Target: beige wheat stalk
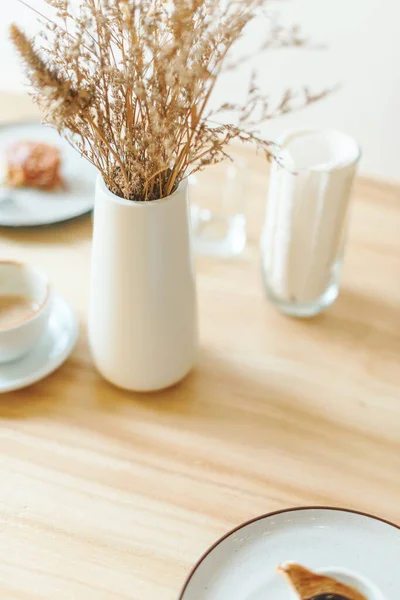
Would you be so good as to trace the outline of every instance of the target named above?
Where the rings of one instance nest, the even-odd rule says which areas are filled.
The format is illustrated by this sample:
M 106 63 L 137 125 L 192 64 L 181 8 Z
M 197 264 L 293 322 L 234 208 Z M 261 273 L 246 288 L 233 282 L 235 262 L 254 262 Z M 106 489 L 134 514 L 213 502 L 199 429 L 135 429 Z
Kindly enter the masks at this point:
M 67 0 L 44 0 L 53 12 L 51 17 L 41 15 L 43 24 L 41 42 L 38 46 L 15 25 L 10 27 L 10 37 L 25 65 L 34 96 L 44 112 L 46 122 L 51 124 L 99 170 L 108 188 L 121 197 L 138 201 L 151 200 L 168 196 L 185 176 L 226 158 L 229 141 L 236 139 L 244 143 L 254 143 L 269 160 L 272 156 L 272 144 L 258 136 L 257 128 L 262 122 L 287 112 L 294 107 L 293 94 L 287 91 L 277 106 L 271 106 L 252 79 L 246 101 L 243 105 L 224 104 L 217 110 L 210 111 L 209 106 L 216 83 L 222 72 L 235 66 L 228 58 L 232 48 L 247 26 L 271 0 L 81 0 L 79 6 Z M 286 34 L 272 22 L 263 48 L 298 46 L 304 43 L 295 27 Z M 305 90 L 300 104 L 308 104 L 322 97 Z M 233 123 L 217 123 L 221 114 L 233 114 Z
M 63 79 L 58 73 L 47 66 L 43 60 L 35 50 L 32 41 L 28 39 L 24 33 L 15 25 L 10 25 L 10 37 L 14 45 L 28 68 L 33 85 L 42 91 L 42 95 L 38 98 L 47 110 L 48 114 L 59 129 L 62 129 L 64 120 L 78 114 L 89 106 L 93 94 L 88 89 L 75 89 L 70 81 Z

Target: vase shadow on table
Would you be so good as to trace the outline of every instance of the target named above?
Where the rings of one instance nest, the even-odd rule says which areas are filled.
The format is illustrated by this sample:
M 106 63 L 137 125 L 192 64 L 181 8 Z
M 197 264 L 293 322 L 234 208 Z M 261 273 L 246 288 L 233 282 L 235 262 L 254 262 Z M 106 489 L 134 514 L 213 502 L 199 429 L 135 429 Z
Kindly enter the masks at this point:
M 249 438 L 254 442 L 258 429 L 265 441 L 265 428 L 264 416 L 267 422 L 272 413 L 291 414 L 297 426 L 301 413 L 309 422 L 314 419 L 308 407 L 302 406 L 301 395 L 291 394 L 286 385 L 280 385 L 286 378 L 272 368 L 269 372 L 258 367 L 252 368 L 242 362 L 239 355 L 232 357 L 229 351 L 215 352 L 203 347 L 197 366 L 183 381 L 165 390 L 143 394 L 120 390 L 106 383 L 109 393 L 99 395 L 97 403 L 102 412 L 112 415 L 127 411 L 146 420 L 151 420 L 192 431 L 202 431 L 220 438 L 235 432 L 239 438 L 243 434 L 249 433 Z M 99 381 L 99 389 L 104 387 L 104 381 Z M 317 413 L 316 420 L 321 419 Z

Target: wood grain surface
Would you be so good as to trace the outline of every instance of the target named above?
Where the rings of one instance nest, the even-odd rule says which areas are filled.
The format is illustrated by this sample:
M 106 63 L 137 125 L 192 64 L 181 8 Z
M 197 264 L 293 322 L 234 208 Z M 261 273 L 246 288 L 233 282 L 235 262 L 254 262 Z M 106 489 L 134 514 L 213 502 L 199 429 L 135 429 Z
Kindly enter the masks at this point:
M 176 600 L 189 568 L 216 538 L 237 524 L 259 514 L 289 506 L 317 504 L 343 506 L 370 512 L 400 523 L 400 192 L 395 187 L 362 179 L 356 183 L 342 289 L 338 302 L 326 313 L 312 320 L 294 320 L 278 314 L 265 299 L 261 283 L 258 244 L 267 181 L 266 168 L 261 158 L 248 154 L 250 173 L 247 203 L 250 242 L 242 256 L 234 260 L 199 259 L 197 263 L 201 340 L 201 353 L 196 369 L 182 384 L 160 394 L 138 395 L 118 390 L 101 379 L 93 368 L 86 339 L 91 217 L 57 226 L 27 230 L 0 229 L 0 256 L 37 263 L 48 272 L 57 292 L 64 295 L 78 312 L 81 324 L 80 342 L 68 361 L 58 372 L 31 388 L 0 396 L 0 598 L 22 600 Z M 1 120 L 34 117 L 35 112 L 26 101 L 0 95 Z

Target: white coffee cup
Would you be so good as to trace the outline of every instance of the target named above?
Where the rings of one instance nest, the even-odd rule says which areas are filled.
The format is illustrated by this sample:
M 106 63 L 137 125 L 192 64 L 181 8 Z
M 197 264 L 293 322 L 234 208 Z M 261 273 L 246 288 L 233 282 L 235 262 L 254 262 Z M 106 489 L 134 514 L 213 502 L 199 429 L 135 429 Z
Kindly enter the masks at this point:
M 27 314 L 9 325 L 0 326 L 0 364 L 16 360 L 32 350 L 45 330 L 48 323 L 51 310 L 51 289 L 46 275 L 39 270 L 23 263 L 11 261 L 0 261 L 0 295 L 12 295 L 21 296 L 30 300 L 35 306 L 35 310 Z

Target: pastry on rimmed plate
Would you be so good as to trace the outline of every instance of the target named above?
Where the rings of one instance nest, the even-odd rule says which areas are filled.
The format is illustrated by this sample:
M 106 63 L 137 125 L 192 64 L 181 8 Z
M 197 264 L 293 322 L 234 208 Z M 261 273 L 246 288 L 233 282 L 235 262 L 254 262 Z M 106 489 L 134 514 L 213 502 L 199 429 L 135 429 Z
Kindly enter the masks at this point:
M 287 562 L 280 565 L 277 570 L 279 574 L 283 575 L 299 596 L 300 600 L 367 600 L 365 596 L 358 591 L 353 587 L 345 584 L 331 577 L 318 574 L 296 563 Z

